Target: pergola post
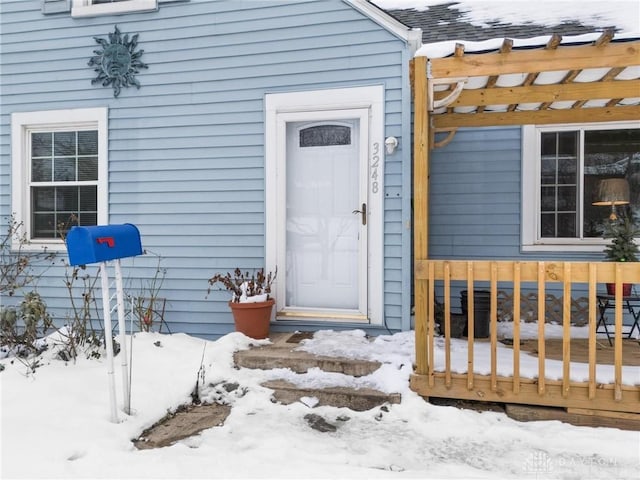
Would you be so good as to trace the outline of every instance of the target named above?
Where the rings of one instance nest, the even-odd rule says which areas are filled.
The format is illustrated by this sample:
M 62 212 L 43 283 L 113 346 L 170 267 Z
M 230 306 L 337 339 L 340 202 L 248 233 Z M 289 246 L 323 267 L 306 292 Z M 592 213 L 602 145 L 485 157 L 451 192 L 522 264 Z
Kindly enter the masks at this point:
M 429 117 L 427 109 L 427 84 L 426 57 L 417 57 L 412 60 L 413 70 L 414 117 L 413 194 L 414 267 L 414 282 L 416 370 L 416 374 L 426 374 L 428 366 L 427 343 L 427 302 L 428 286 L 427 281 L 418 278 L 415 274 L 420 267 L 420 262 L 428 258 L 428 208 L 429 186 Z

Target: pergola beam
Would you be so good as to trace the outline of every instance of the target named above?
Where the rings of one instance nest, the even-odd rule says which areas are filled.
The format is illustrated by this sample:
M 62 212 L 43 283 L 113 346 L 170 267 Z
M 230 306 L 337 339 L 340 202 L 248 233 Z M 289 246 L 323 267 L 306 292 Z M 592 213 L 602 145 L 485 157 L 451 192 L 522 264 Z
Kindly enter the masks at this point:
M 531 73 L 545 71 L 553 71 L 580 70 L 590 68 L 606 68 L 625 67 L 631 65 L 640 65 L 640 42 L 619 42 L 596 46 L 597 45 L 566 46 L 562 48 L 553 49 L 522 50 L 500 53 L 470 54 L 445 58 L 434 58 L 429 60 L 429 66 L 430 78 L 439 78 L 469 76 L 477 76 L 518 73 Z
M 621 98 L 631 98 L 640 96 L 640 80 L 622 80 L 620 81 L 540 85 L 533 85 L 517 87 L 487 88 L 482 89 L 464 90 L 460 95 L 450 106 L 454 107 L 481 106 L 525 103 L 534 103 Z
M 599 107 L 590 108 L 526 111 L 500 112 L 466 113 L 457 114 L 435 115 L 431 116 L 434 128 L 473 127 L 537 124 L 572 123 L 610 122 L 638 120 L 640 116 L 640 106 L 627 106 Z

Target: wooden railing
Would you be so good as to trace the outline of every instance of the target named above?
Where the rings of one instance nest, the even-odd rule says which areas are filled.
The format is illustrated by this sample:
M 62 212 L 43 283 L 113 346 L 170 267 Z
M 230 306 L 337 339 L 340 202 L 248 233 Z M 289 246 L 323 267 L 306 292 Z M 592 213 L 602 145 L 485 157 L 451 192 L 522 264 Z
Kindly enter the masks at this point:
M 425 260 L 416 262 L 415 276 L 416 288 L 416 366 L 411 381 L 412 389 L 424 396 L 430 396 L 588 409 L 640 413 L 640 366 L 627 372 L 627 377 L 623 378 L 623 321 L 624 311 L 623 283 L 640 283 L 640 263 L 580 262 L 461 261 Z M 524 378 L 521 374 L 520 321 L 513 321 L 512 376 L 498 376 L 498 336 L 497 301 L 498 283 L 501 289 L 511 287 L 514 299 L 519 299 L 524 289 L 537 290 L 539 319 L 545 319 L 545 292 L 562 289 L 563 306 L 562 323 L 562 374 L 560 380 L 547 378 L 545 351 L 545 321 L 537 321 L 537 378 Z M 596 328 L 600 313 L 597 302 L 598 288 L 603 291 L 605 283 L 615 283 L 615 299 L 613 345 L 614 353 L 614 378 L 612 383 L 597 382 L 596 374 L 597 365 L 596 356 Z M 571 300 L 574 289 L 588 295 L 588 381 L 571 380 Z M 452 285 L 468 291 L 467 373 L 453 373 L 452 368 L 451 333 Z M 490 292 L 490 371 L 488 375 L 474 373 L 474 347 L 477 341 L 474 337 L 474 291 L 480 285 Z M 436 341 L 435 328 L 436 305 L 436 290 L 443 300 L 444 328 L 444 368 L 436 369 L 435 356 Z M 513 301 L 513 319 L 521 319 L 520 302 Z M 640 349 L 636 342 L 627 345 Z

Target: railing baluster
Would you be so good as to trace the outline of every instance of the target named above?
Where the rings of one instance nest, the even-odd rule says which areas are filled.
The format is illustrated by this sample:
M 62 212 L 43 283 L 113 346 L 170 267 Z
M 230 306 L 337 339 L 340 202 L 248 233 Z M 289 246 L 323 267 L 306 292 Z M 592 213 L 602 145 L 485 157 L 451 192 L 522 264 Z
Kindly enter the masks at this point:
M 434 372 L 435 366 L 434 362 L 435 358 L 434 350 L 435 346 L 435 334 L 434 330 L 435 316 L 435 266 L 434 262 L 430 262 L 428 266 L 428 274 L 429 278 L 428 282 L 428 300 L 429 320 L 427 328 L 427 371 L 429 386 L 432 387 L 435 385 L 435 377 Z
M 544 395 L 545 391 L 545 285 L 546 277 L 545 262 L 538 262 L 538 320 L 538 391 L 539 395 Z
M 451 275 L 449 262 L 444 262 L 444 293 L 445 337 L 445 385 L 449 388 L 451 385 L 451 349 L 450 326 L 450 275 Z
M 622 308 L 623 304 L 623 291 L 621 265 L 616 262 L 615 269 L 615 315 L 614 348 L 614 399 L 618 401 L 622 400 L 622 336 L 623 314 Z
M 498 388 L 497 383 L 497 292 L 498 268 L 496 262 L 491 262 L 490 281 L 490 331 L 491 353 L 491 390 L 495 392 Z
M 474 381 L 474 352 L 473 329 L 474 329 L 473 322 L 473 313 L 471 316 L 471 321 L 467 327 L 469 332 L 468 335 L 468 349 L 467 382 L 467 387 L 469 390 L 473 389 Z M 470 298 L 473 298 L 474 281 L 474 262 L 470 260 L 467 264 L 467 291 L 472 293 Z M 469 311 L 469 304 L 467 307 L 467 311 Z M 470 309 L 474 311 L 474 308 Z
M 468 342 L 474 343 L 475 339 L 475 284 L 473 278 L 470 284 L 468 281 L 467 298 L 467 320 Z
M 563 365 L 562 394 L 563 398 L 568 398 L 570 389 L 570 367 L 571 357 L 570 353 L 571 347 L 571 266 L 570 262 L 564 262 L 563 267 L 564 272 L 563 279 L 563 314 L 562 318 L 563 326 Z
M 513 291 L 513 372 L 513 392 L 517 395 L 520 391 L 520 327 L 521 307 L 520 303 L 521 297 L 521 267 L 520 262 L 515 262 L 513 266 L 513 274 L 514 278 Z
M 597 290 L 597 285 L 596 281 L 597 277 L 596 264 L 590 261 L 589 266 L 589 276 L 588 293 L 589 299 L 588 314 L 589 330 L 588 351 L 589 377 L 588 398 L 591 399 L 595 398 L 596 390 L 596 345 L 597 307 L 596 300 Z

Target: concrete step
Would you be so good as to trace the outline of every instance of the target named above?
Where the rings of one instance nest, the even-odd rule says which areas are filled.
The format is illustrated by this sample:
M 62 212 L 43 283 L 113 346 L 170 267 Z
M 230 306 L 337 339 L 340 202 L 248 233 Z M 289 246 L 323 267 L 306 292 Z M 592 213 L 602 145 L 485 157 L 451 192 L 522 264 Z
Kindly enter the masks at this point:
M 287 368 L 298 374 L 303 374 L 312 368 L 318 368 L 326 372 L 339 373 L 352 377 L 362 377 L 372 373 L 382 366 L 380 362 L 369 361 L 338 357 L 318 356 L 302 351 L 296 350 L 301 339 L 306 338 L 304 334 L 280 333 L 269 336 L 273 344 L 239 351 L 234 354 L 235 365 L 239 367 L 268 370 L 279 368 Z M 304 397 L 316 398 L 315 406 L 325 406 L 346 407 L 356 411 L 365 411 L 389 403 L 400 403 L 401 394 L 390 394 L 367 388 L 336 387 L 318 388 L 301 387 L 284 380 L 271 380 L 261 385 L 274 390 L 273 399 L 285 405 L 299 401 Z
M 299 343 L 299 334 L 286 333 L 272 335 L 270 338 L 273 344 L 265 346 L 255 347 L 248 350 L 239 351 L 234 354 L 235 365 L 239 367 L 268 370 L 278 368 L 288 368 L 297 373 L 305 373 L 310 369 L 316 367 L 324 371 L 340 373 L 356 377 L 369 375 L 375 371 L 382 365 L 378 362 L 337 357 L 318 356 L 302 351 L 295 350 Z
M 390 394 L 367 388 L 330 387 L 321 389 L 300 387 L 284 380 L 272 380 L 261 384 L 265 387 L 274 390 L 273 396 L 276 401 L 283 404 L 290 404 L 299 401 L 304 397 L 308 397 L 317 399 L 317 404 L 309 406 L 324 406 L 345 407 L 357 411 L 365 411 L 388 403 L 393 404 L 399 404 L 402 396 L 398 393 Z

